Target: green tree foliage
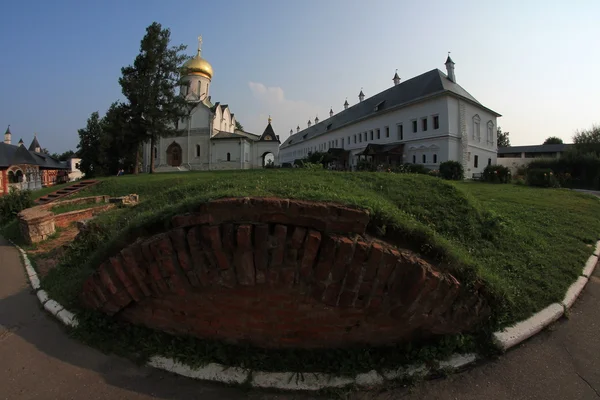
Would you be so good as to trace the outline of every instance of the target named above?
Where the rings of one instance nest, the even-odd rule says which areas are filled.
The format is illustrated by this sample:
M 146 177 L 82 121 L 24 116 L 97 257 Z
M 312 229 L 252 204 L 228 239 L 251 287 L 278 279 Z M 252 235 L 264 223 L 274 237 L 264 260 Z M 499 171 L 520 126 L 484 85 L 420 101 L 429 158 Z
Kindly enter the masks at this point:
M 50 156 L 60 161 L 67 161 L 68 159 L 76 156 L 76 154 L 75 152 L 71 150 L 68 150 L 61 154 L 57 153 L 50 154 L 52 155 Z
M 11 189 L 9 193 L 0 197 L 0 225 L 3 225 L 12 219 L 21 211 L 27 208 L 33 207 L 34 203 L 31 191 L 27 190 L 20 190 Z
M 100 157 L 106 173 L 114 175 L 121 169 L 132 171 L 135 169 L 137 150 L 139 146 L 139 142 L 133 133 L 131 125 L 130 109 L 128 105 L 120 102 L 113 102 L 102 121 L 102 125 L 103 133 L 101 138 Z
M 244 129 L 242 124 L 238 121 L 237 120 L 235 124 L 236 126 L 237 127 L 234 129 L 239 130 L 243 131 Z
M 78 130 L 79 137 L 80 141 L 78 145 L 78 154 L 81 159 L 80 165 L 80 169 L 85 175 L 88 178 L 101 175 L 105 172 L 102 166 L 101 159 L 100 149 L 102 134 L 103 136 L 103 127 L 98 112 L 96 111 L 91 114 L 87 121 L 86 127 Z
M 132 65 L 122 68 L 122 76 L 119 80 L 123 94 L 129 102 L 129 115 L 132 133 L 140 145 L 150 139 L 150 148 L 153 149 L 158 138 L 174 133 L 177 121 L 187 113 L 185 99 L 175 93 L 180 84 L 179 67 L 188 57 L 180 53 L 185 50 L 185 45 L 170 46 L 170 30 L 162 28 L 161 24 L 155 22 L 146 28 L 146 33 L 141 41 L 140 52 Z M 151 157 L 150 173 L 154 171 L 154 157 Z M 138 152 L 139 145 L 136 149 L 136 156 Z M 136 158 L 136 168 L 139 163 Z
M 600 156 L 600 125 L 593 125 L 591 129 L 577 131 L 573 137 L 573 141 L 577 150 L 582 153 L 594 153 Z
M 502 132 L 501 127 L 497 127 L 497 146 L 500 147 L 509 147 L 510 145 L 509 132 Z
M 483 180 L 487 182 L 494 183 L 509 183 L 511 179 L 511 173 L 509 168 L 501 165 L 489 165 L 485 167 L 483 174 Z
M 545 145 L 556 144 L 563 144 L 563 140 L 561 138 L 554 136 L 550 137 L 549 137 L 545 140 L 543 144 Z

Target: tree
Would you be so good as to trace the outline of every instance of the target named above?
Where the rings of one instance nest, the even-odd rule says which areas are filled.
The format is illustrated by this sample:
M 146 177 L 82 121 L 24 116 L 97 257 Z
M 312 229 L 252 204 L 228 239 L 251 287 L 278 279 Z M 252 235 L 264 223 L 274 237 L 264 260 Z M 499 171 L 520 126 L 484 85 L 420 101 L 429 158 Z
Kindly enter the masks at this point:
M 600 155 L 600 125 L 593 125 L 591 129 L 577 131 L 573 137 L 573 141 L 577 150 L 583 153 L 595 153 Z
M 510 145 L 509 132 L 502 132 L 501 127 L 497 127 L 497 146 L 500 147 L 509 147 Z
M 106 172 L 112 175 L 116 174 L 121 169 L 132 169 L 136 161 L 138 145 L 138 140 L 134 135 L 131 128 L 131 117 L 129 105 L 119 102 L 113 102 L 102 120 L 102 124 L 103 134 L 100 141 L 100 160 L 105 168 Z
M 545 140 L 543 144 L 545 145 L 556 144 L 563 144 L 563 140 L 561 138 L 554 136 L 550 137 L 549 137 Z
M 139 146 L 150 139 L 150 148 L 154 149 L 157 138 L 175 133 L 176 122 L 186 114 L 185 99 L 175 93 L 180 84 L 179 67 L 188 57 L 180 53 L 187 48 L 182 45 L 169 47 L 170 39 L 170 30 L 162 28 L 159 23 L 155 22 L 146 28 L 146 33 L 141 41 L 140 52 L 132 65 L 122 68 L 122 76 L 119 80 L 123 94 L 128 100 L 130 124 L 133 136 L 137 138 L 135 170 L 139 164 Z M 150 172 L 154 172 L 154 157 L 150 157 L 151 161 Z
M 244 131 L 242 130 L 244 130 L 243 126 L 240 122 L 236 120 L 236 124 L 235 122 L 236 128 L 234 129 L 238 130 Z
M 40 151 L 41 154 L 45 154 L 50 155 L 49 150 L 48 152 L 47 148 L 42 148 Z
M 96 111 L 91 114 L 87 121 L 86 127 L 78 130 L 80 141 L 77 147 L 79 157 L 82 159 L 80 163 L 80 169 L 88 178 L 102 174 L 103 170 L 100 161 L 100 153 L 99 151 L 101 138 L 103 133 L 99 113 Z

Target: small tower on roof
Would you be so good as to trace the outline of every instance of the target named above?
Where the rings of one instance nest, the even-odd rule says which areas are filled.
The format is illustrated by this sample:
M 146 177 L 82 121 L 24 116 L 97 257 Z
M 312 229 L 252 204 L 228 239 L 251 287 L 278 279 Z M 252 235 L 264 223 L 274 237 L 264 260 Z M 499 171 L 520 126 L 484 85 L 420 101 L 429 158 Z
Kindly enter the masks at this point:
M 22 138 L 21 138 L 18 143 L 19 146 L 23 146 L 24 148 L 24 142 Z
M 10 126 L 9 124 L 4 135 L 4 143 L 10 145 L 11 143 L 12 135 L 10 130 Z
M 450 56 L 450 52 L 448 52 L 448 56 L 446 61 L 445 64 L 446 66 L 448 79 L 453 82 L 456 83 L 456 79 L 455 75 L 454 68 L 455 63 L 453 61 Z
M 332 107 L 330 107 L 330 112 L 329 110 L 330 119 L 332 117 L 334 113 L 332 109 Z
M 34 133 L 34 138 L 31 144 L 28 149 L 29 151 L 33 151 L 37 153 L 40 153 L 41 151 L 41 147 L 37 139 L 37 135 L 38 134 Z
M 307 123 L 308 128 L 310 128 L 312 124 L 311 120 L 309 119 Z
M 297 128 L 297 132 L 300 132 L 300 128 L 298 124 Z
M 364 100 L 365 96 L 362 90 L 362 87 L 361 90 L 358 97 L 359 97 L 359 102 L 362 102 Z
M 397 73 L 397 69 L 396 68 L 395 74 L 393 78 L 393 81 L 395 86 L 399 84 L 400 82 L 400 78 Z
M 343 106 L 344 106 L 344 109 L 348 109 L 349 105 L 350 104 L 346 101 L 348 100 L 346 99 Z
M 315 118 L 315 124 L 318 124 L 319 121 L 318 114 Z
M 293 133 L 293 129 L 290 129 L 290 137 Z

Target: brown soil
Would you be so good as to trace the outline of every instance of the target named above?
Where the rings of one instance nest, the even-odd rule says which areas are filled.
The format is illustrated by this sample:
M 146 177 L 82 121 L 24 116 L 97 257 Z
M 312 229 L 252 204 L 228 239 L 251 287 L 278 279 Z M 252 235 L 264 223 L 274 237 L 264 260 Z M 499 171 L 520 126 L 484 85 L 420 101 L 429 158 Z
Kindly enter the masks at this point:
M 79 232 L 75 224 L 72 224 L 67 227 L 60 230 L 58 236 L 53 239 L 47 240 L 41 243 L 33 250 L 28 251 L 29 255 L 33 256 L 37 267 L 37 271 L 40 276 L 43 277 L 53 268 L 58 264 L 65 250 L 74 239 Z

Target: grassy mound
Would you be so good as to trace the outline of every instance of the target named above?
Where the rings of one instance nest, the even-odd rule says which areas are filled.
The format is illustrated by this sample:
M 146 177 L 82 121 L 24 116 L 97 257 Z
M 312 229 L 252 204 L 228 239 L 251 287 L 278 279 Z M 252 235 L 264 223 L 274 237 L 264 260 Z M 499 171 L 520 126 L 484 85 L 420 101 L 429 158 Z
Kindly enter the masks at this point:
M 137 237 L 150 235 L 164 229 L 171 216 L 192 209 L 199 203 L 227 196 L 274 196 L 307 200 L 330 201 L 367 208 L 373 214 L 370 230 L 379 236 L 398 239 L 448 269 L 464 283 L 483 282 L 494 307 L 493 317 L 480 332 L 485 337 L 493 329 L 522 319 L 553 302 L 560 301 L 569 285 L 577 278 L 586 259 L 592 252 L 589 246 L 600 237 L 600 222 L 594 218 L 600 211 L 600 202 L 595 198 L 570 191 L 475 183 L 449 183 L 428 176 L 378 173 L 335 173 L 324 171 L 273 170 L 255 171 L 167 174 L 113 177 L 76 195 L 80 197 L 105 194 L 116 196 L 138 193 L 143 203 L 133 208 L 115 210 L 97 218 L 105 232 L 73 246 L 59 266 L 50 272 L 42 283 L 52 297 L 70 308 L 78 309 L 77 297 L 83 282 L 102 260 Z M 192 355 L 182 356 L 188 362 L 202 362 L 210 353 L 213 360 L 236 365 L 260 365 L 264 369 L 277 369 L 275 358 L 292 364 L 297 354 L 265 352 L 241 352 L 231 346 L 202 342 L 187 338 L 177 338 L 135 327 L 124 327 L 101 317 L 85 314 L 83 340 L 98 344 L 102 336 L 115 348 L 109 331 L 135 331 L 131 345 L 146 355 L 158 351 L 167 355 L 175 355 L 186 346 L 202 349 Z M 402 348 L 401 352 L 358 349 L 356 354 L 345 353 L 347 358 L 359 357 L 361 369 L 403 360 L 428 358 L 422 352 Z M 425 353 L 431 356 L 473 346 L 474 337 L 460 336 L 447 338 Z M 316 369 L 347 370 L 336 361 L 339 354 L 302 354 L 300 360 L 325 359 Z

